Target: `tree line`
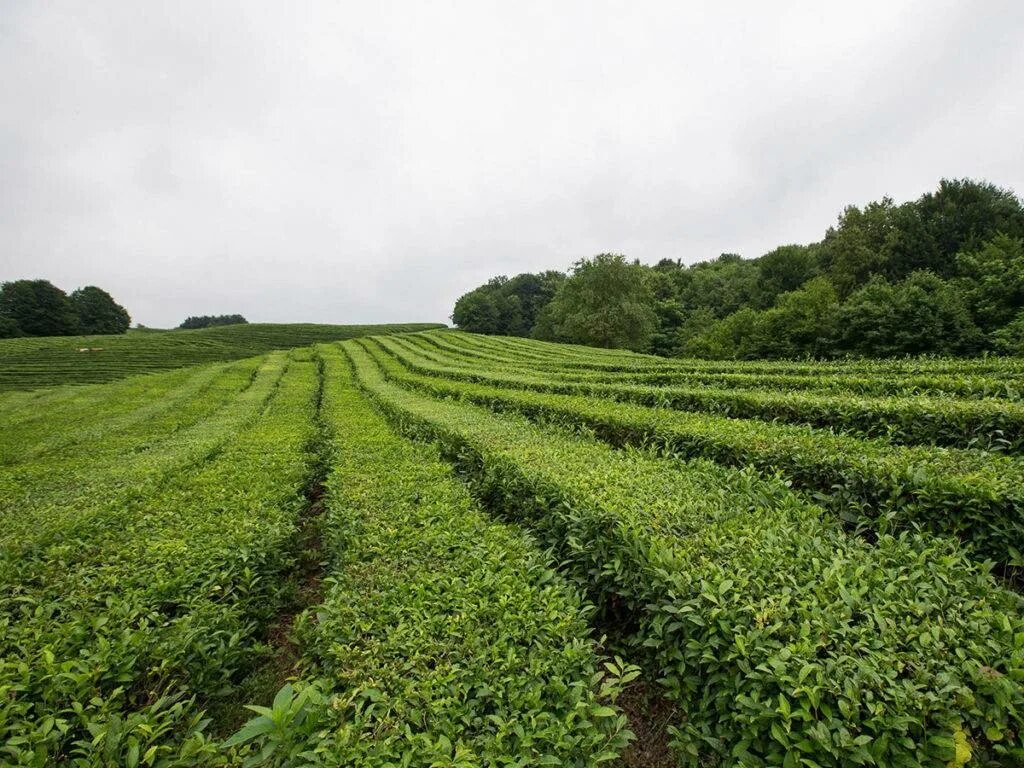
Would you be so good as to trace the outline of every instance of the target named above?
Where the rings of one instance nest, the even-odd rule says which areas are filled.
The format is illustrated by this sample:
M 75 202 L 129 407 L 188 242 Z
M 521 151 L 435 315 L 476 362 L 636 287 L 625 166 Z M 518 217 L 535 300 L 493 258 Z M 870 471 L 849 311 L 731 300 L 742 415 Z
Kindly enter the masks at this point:
M 239 314 L 224 314 L 226 315 L 206 316 L 190 316 L 178 326 L 181 329 L 196 329 L 214 326 L 241 324 L 248 324 L 246 318 Z
M 1024 205 L 1014 193 L 984 181 L 943 179 L 936 190 L 898 206 L 891 198 L 846 208 L 820 241 L 804 245 L 783 245 L 753 260 L 732 253 L 688 266 L 667 258 L 650 267 L 619 254 L 603 254 L 576 262 L 567 274 L 556 271 L 495 278 L 457 299 L 451 319 L 459 328 L 480 333 L 514 335 L 679 356 L 732 359 L 857 356 L 1024 354 Z
M 45 279 L 8 281 L 0 285 L 0 338 L 31 336 L 53 336 L 119 334 L 126 332 L 132 322 L 129 313 L 104 290 L 95 286 L 85 286 L 74 291 L 69 295 Z
M 24 337 L 123 334 L 129 329 L 131 322 L 130 314 L 104 290 L 95 286 L 88 286 L 75 290 L 69 295 L 49 281 L 41 279 L 31 280 L 25 279 L 0 283 L 0 338 Z M 246 318 L 239 314 L 190 316 L 177 327 L 184 329 L 195 329 L 221 325 L 248 324 Z

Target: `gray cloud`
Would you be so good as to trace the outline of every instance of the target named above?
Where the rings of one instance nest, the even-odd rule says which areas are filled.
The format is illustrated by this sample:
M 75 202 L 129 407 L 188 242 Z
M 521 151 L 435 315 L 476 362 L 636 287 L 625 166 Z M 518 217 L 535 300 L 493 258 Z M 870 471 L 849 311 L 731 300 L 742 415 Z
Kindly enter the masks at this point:
M 666 256 L 690 262 L 731 251 L 753 257 L 780 243 L 815 241 L 847 202 L 916 197 L 945 176 L 979 176 L 1024 193 L 1024 10 L 1017 1 L 862 3 L 840 8 L 820 3 L 758 4 L 472 2 L 424 3 L 6 3 L 0 14 L 0 279 L 43 276 L 68 289 L 91 282 L 106 287 L 143 323 L 168 327 L 189 314 L 238 311 L 254 320 L 344 322 L 444 320 L 456 296 L 495 274 L 566 266 L 579 257 L 613 249 L 650 263 Z

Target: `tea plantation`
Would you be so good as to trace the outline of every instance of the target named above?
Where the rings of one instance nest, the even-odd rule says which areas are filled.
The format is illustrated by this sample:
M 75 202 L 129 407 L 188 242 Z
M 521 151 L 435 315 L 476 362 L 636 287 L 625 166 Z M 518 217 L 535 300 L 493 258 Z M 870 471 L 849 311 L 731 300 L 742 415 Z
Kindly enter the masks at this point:
M 380 325 L 268 324 L 239 324 L 198 329 L 164 331 L 134 330 L 122 335 L 82 336 L 0 339 L 0 391 L 30 389 L 70 383 L 96 383 L 138 374 L 209 362 L 235 360 L 278 349 L 288 349 L 311 344 L 346 339 L 354 336 L 421 330 L 438 326 L 434 324 Z
M 0 764 L 19 766 L 831 766 L 1018 766 L 1024 764 L 1024 363 L 1015 359 L 747 363 L 671 360 L 617 351 L 414 327 L 249 326 L 119 337 L 12 340 L 0 348 L 0 616 Z

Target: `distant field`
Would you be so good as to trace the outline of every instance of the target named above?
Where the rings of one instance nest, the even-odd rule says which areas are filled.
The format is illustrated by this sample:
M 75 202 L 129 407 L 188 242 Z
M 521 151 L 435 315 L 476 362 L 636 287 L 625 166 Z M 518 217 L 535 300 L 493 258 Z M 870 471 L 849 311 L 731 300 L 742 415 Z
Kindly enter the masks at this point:
M 6 339 L 0 341 L 0 391 L 32 389 L 63 384 L 96 383 L 117 379 L 125 376 L 203 363 L 242 359 L 277 349 L 286 349 L 366 335 L 396 333 L 437 328 L 437 323 L 384 325 L 266 324 L 233 325 L 194 330 L 130 332 L 121 336 L 84 336 Z

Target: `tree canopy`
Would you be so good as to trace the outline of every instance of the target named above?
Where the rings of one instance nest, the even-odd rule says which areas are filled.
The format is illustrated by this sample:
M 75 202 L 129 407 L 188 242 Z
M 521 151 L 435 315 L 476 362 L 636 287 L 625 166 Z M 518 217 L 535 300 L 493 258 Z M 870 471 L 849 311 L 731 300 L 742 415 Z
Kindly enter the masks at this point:
M 479 333 L 521 336 L 529 336 L 537 321 L 538 314 L 542 308 L 552 300 L 558 288 L 565 280 L 565 275 L 555 270 L 536 274 L 524 273 L 510 279 L 504 276 L 496 277 L 458 299 L 453 310 L 452 321 L 461 328 Z
M 657 317 L 653 307 L 654 297 L 642 266 L 637 263 L 629 263 L 621 254 L 600 254 L 591 259 L 577 261 L 568 279 L 563 282 L 554 296 L 541 313 L 535 334 L 539 338 L 570 341 L 601 347 L 641 350 L 648 347 L 657 324 Z
M 77 334 L 80 322 L 75 306 L 64 291 L 44 279 L 30 280 L 6 281 L 0 288 L 0 335 L 7 337 L 28 336 L 63 336 Z
M 507 286 L 521 278 L 497 278 L 458 299 L 452 320 L 461 328 L 484 333 L 512 334 L 648 351 L 664 355 L 690 355 L 718 358 L 873 356 L 936 354 L 972 355 L 987 351 L 1018 354 L 1024 351 L 1024 206 L 1014 193 L 984 181 L 943 179 L 936 190 L 899 205 L 890 198 L 846 207 L 818 243 L 782 245 L 753 260 L 729 253 L 688 266 L 669 258 L 649 267 L 609 253 L 576 263 L 569 278 L 553 272 L 543 273 L 557 291 L 540 295 L 531 306 L 534 320 L 516 311 Z
M 226 314 L 225 315 L 207 316 L 190 316 L 178 326 L 181 329 L 196 329 L 216 326 L 242 324 L 247 324 L 248 322 L 241 314 Z
M 84 334 L 118 334 L 125 333 L 131 325 L 131 318 L 125 308 L 116 303 L 109 293 L 95 286 L 88 286 L 75 290 L 69 297 L 78 318 L 78 332 Z

